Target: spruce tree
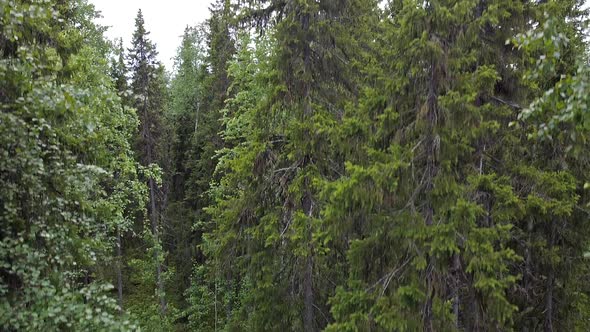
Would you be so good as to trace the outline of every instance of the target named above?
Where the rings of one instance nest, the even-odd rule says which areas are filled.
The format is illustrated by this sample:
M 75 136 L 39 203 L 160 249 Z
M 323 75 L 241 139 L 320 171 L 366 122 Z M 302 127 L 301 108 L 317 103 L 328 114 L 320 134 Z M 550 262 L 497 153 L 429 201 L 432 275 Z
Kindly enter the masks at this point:
M 225 326 L 230 329 L 248 329 L 252 326 L 247 319 L 247 313 L 242 310 L 242 303 L 248 295 L 249 288 L 242 263 L 246 241 L 236 242 L 236 228 L 242 226 L 226 222 L 235 217 L 235 213 L 244 207 L 244 191 L 250 176 L 249 164 L 252 160 L 255 130 L 254 125 L 256 106 L 267 90 L 263 78 L 268 67 L 268 44 L 261 41 L 252 41 L 246 33 L 239 38 L 237 57 L 229 64 L 228 75 L 232 83 L 229 88 L 230 98 L 226 100 L 225 107 L 221 110 L 223 129 L 221 133 L 224 146 L 218 153 L 218 163 L 215 170 L 215 177 L 220 180 L 213 180 L 210 195 L 215 204 L 206 210 L 213 220 L 206 227 L 210 230 L 204 234 L 202 248 L 207 260 L 203 263 L 197 264 L 191 288 L 187 293 L 191 306 L 188 311 L 190 326 L 196 329 L 213 329 L 217 326 Z
M 140 120 L 140 132 L 135 146 L 141 162 L 145 167 L 157 167 L 158 157 L 158 138 L 161 131 L 162 93 L 162 77 L 163 71 L 157 58 L 157 52 L 155 46 L 149 38 L 149 33 L 146 29 L 143 15 L 140 9 L 135 20 L 135 29 L 132 39 L 132 46 L 128 51 L 128 69 L 131 74 L 131 89 L 133 93 L 133 105 L 136 109 Z M 164 282 L 162 275 L 162 259 L 160 239 L 160 230 L 161 192 L 154 174 L 147 174 L 147 180 L 149 195 L 148 213 L 153 244 L 153 259 L 155 266 L 155 281 L 161 315 L 165 314 L 167 305 L 165 297 Z
M 507 40 L 539 21 L 536 9 L 521 3 L 503 2 L 487 3 L 435 1 L 426 4 L 390 2 L 390 18 L 384 22 L 383 48 L 393 43 L 393 50 L 380 53 L 386 59 L 375 72 L 385 73 L 378 81 L 386 84 L 368 90 L 357 109 L 352 109 L 340 136 L 350 145 L 365 141 L 365 147 L 350 156 L 346 175 L 326 188 L 330 202 L 326 213 L 327 219 L 348 220 L 356 236 L 349 249 L 350 277 L 348 284 L 340 288 L 332 301 L 336 322 L 330 329 L 441 330 L 461 329 L 468 330 L 543 328 L 553 330 L 557 316 L 552 307 L 559 297 L 553 287 L 562 284 L 556 271 L 563 271 L 566 263 L 559 270 L 556 257 L 574 259 L 583 242 L 568 231 L 566 219 L 574 226 L 577 218 L 573 212 L 577 199 L 573 177 L 547 163 L 544 156 L 556 156 L 528 142 L 522 131 L 510 129 L 509 124 L 516 119 L 521 105 L 530 99 L 530 83 L 522 79 L 530 65 L 529 57 L 505 44 Z M 580 310 L 570 315 L 561 312 L 560 328 L 573 328 L 571 316 L 579 317 Z M 570 299 L 582 306 L 584 296 L 570 293 Z M 569 245 L 556 245 L 560 233 Z M 542 294 L 534 295 L 532 289 L 544 289 Z M 534 283 L 533 275 L 544 276 Z
M 207 223 L 209 219 L 204 210 L 210 203 L 207 193 L 216 164 L 216 151 L 222 148 L 223 144 L 219 136 L 221 111 L 228 96 L 228 88 L 230 83 L 227 73 L 228 63 L 235 53 L 234 41 L 231 32 L 233 24 L 233 14 L 228 0 L 218 0 L 211 9 L 211 16 L 205 24 L 204 35 L 207 51 L 201 70 L 205 71 L 202 75 L 202 87 L 200 91 L 195 119 L 194 133 L 192 139 L 189 164 L 190 172 L 189 178 L 186 184 L 186 198 L 197 213 L 197 220 L 202 223 Z
M 120 38 L 116 40 L 115 39 L 113 56 L 111 60 L 111 76 L 115 83 L 115 87 L 119 94 L 125 104 L 130 106 L 129 101 L 129 91 L 128 72 L 125 59 L 125 50 L 123 46 L 123 40 L 124 39 Z
M 227 74 L 228 65 L 235 52 L 234 41 L 232 34 L 233 14 L 228 1 L 217 1 L 211 9 L 211 18 L 196 28 L 186 28 L 176 60 L 176 73 L 171 85 L 172 103 L 168 118 L 173 135 L 172 151 L 173 163 L 169 180 L 171 187 L 167 217 L 172 224 L 173 230 L 167 234 L 166 243 L 172 243 L 170 253 L 182 285 L 178 296 L 189 286 L 193 266 L 199 269 L 205 262 L 204 255 L 200 249 L 202 234 L 212 228 L 210 217 L 204 210 L 210 203 L 209 188 L 214 179 L 214 173 L 217 162 L 217 153 L 224 145 L 220 137 L 222 109 L 228 94 L 230 80 Z M 200 326 L 206 326 L 203 321 Z
M 175 292 L 172 294 L 183 309 L 185 301 L 183 297 L 184 292 L 190 285 L 193 265 L 201 260 L 198 254 L 197 247 L 200 243 L 200 237 L 194 226 L 198 219 L 200 212 L 193 198 L 186 193 L 192 191 L 193 183 L 189 181 L 192 174 L 191 164 L 200 157 L 193 155 L 193 147 L 195 143 L 195 132 L 198 128 L 198 119 L 201 109 L 204 81 L 206 76 L 205 49 L 201 30 L 187 27 L 184 34 L 175 62 L 175 73 L 170 85 L 170 105 L 165 114 L 164 120 L 170 132 L 169 165 L 165 175 L 165 181 L 168 187 L 167 203 L 165 215 L 168 230 L 164 236 L 163 241 L 169 254 L 169 264 L 175 268 Z
M 239 144 L 228 151 L 220 166 L 225 173 L 221 179 L 215 203 L 211 209 L 216 227 L 207 238 L 215 242 L 211 259 L 223 275 L 216 275 L 225 283 L 230 274 L 236 286 L 232 292 L 240 295 L 233 314 L 234 321 L 242 320 L 243 329 L 282 329 L 318 330 L 329 321 L 326 303 L 333 286 L 321 277 L 330 275 L 328 249 L 322 247 L 323 225 L 320 217 L 321 205 L 318 182 L 337 175 L 338 163 L 330 148 L 329 129 L 336 124 L 339 111 L 356 90 L 347 74 L 347 61 L 354 60 L 354 54 L 348 54 L 347 33 L 353 29 L 341 22 L 353 22 L 376 8 L 376 3 L 347 1 L 340 3 L 302 1 L 288 5 L 284 3 L 251 1 L 242 13 L 245 18 L 241 23 L 251 23 L 258 27 L 273 26 L 264 44 L 269 45 L 270 57 L 237 59 L 236 97 L 231 99 L 227 114 L 235 114 L 236 121 L 227 122 L 224 137 Z M 257 72 L 253 82 L 241 77 L 250 70 Z M 234 268 L 222 261 L 228 257 L 232 257 Z M 257 65 L 249 65 L 239 60 L 254 61 Z M 244 126 L 236 133 L 238 123 Z M 252 119 L 248 123 L 236 119 Z M 242 49 L 248 54 L 247 44 Z

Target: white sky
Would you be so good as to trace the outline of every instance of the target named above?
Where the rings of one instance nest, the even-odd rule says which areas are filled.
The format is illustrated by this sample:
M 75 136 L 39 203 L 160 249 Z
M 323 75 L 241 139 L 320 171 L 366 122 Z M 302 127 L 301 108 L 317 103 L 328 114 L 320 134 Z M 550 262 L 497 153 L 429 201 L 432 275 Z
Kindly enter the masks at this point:
M 150 38 L 154 42 L 159 53 L 159 58 L 170 72 L 172 69 L 174 56 L 181 41 L 181 37 L 187 25 L 193 26 L 209 17 L 209 5 L 213 0 L 89 0 L 104 17 L 98 21 L 99 24 L 110 27 L 106 35 L 111 39 L 122 37 L 126 47 L 128 47 L 134 30 L 134 22 L 138 9 L 141 8 L 143 12 L 146 28 L 150 32 Z

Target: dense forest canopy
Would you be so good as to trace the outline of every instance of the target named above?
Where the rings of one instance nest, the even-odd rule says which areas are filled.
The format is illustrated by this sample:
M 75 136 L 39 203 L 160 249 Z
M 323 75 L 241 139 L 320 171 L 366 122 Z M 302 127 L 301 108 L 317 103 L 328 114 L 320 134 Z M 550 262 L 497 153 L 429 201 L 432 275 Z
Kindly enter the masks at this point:
M 104 36 L 106 29 L 94 22 L 98 12 L 85 0 L 0 0 L 0 331 L 586 331 L 590 329 L 590 71 L 588 55 L 588 14 L 581 0 L 522 1 L 518 0 L 214 0 L 208 21 L 185 29 L 171 72 L 162 65 L 140 9 L 129 48 Z

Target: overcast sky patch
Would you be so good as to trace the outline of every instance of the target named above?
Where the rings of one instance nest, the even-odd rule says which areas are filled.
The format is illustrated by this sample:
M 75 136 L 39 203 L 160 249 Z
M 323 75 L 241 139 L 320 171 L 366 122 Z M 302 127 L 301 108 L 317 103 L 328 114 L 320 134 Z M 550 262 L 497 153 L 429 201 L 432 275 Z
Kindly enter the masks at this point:
M 209 7 L 212 0 L 168 0 L 164 1 L 156 0 L 90 0 L 102 14 L 103 18 L 98 20 L 99 24 L 110 27 L 106 35 L 111 39 L 122 37 L 126 47 L 129 47 L 134 28 L 134 23 L 138 8 L 142 9 L 147 30 L 151 32 L 150 36 L 152 41 L 156 43 L 160 61 L 162 61 L 168 70 L 172 70 L 174 54 L 181 41 L 181 37 L 187 25 L 192 26 L 202 22 L 209 17 Z

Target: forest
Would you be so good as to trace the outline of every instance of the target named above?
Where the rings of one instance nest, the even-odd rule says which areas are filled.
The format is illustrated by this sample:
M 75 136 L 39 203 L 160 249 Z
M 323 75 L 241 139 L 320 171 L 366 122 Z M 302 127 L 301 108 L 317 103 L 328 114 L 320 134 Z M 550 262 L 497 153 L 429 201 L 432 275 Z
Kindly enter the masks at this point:
M 170 71 L 163 67 L 141 10 L 137 14 L 130 47 L 104 36 L 107 28 L 95 23 L 99 13 L 87 0 L 0 0 L 0 331 L 590 331 L 590 79 L 588 12 L 583 0 L 213 0 L 208 20 L 186 29 Z

